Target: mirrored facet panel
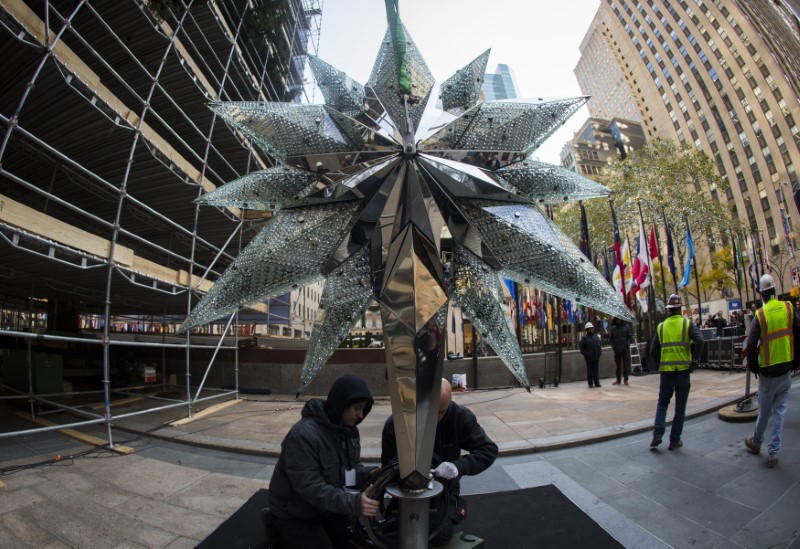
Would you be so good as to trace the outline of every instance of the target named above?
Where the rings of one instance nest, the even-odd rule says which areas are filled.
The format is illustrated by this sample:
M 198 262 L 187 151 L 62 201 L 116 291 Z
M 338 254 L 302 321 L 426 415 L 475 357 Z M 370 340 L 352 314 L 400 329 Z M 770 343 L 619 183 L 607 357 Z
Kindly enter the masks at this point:
M 358 208 L 358 202 L 344 202 L 300 209 L 283 209 L 275 215 L 220 277 L 183 324 L 182 329 L 204 324 L 249 304 L 277 296 L 293 288 L 316 281 L 321 277 L 321 268 L 327 258 L 346 234 L 350 223 Z
M 367 105 L 365 88 L 342 71 L 313 55 L 309 55 L 308 60 L 315 79 L 323 95 L 326 105 L 351 118 L 357 118 L 367 110 Z
M 515 190 L 504 181 L 490 173 L 475 166 L 429 155 L 420 155 L 420 165 L 429 171 L 436 180 L 448 193 L 455 197 L 471 197 L 480 196 L 488 199 L 499 200 L 506 200 L 514 202 L 525 201 L 520 197 L 512 193 Z
M 610 196 L 611 192 L 608 188 L 565 168 L 533 160 L 524 160 L 500 169 L 496 174 L 520 192 L 520 193 L 534 201 L 549 204 L 557 204 L 565 202 Z
M 454 241 L 453 250 L 453 287 L 451 291 L 452 300 L 467 315 L 523 387 L 530 388 L 522 356 L 516 337 L 506 321 L 500 302 L 503 296 L 498 273 L 464 247 Z
M 315 189 L 315 184 L 318 180 L 316 174 L 286 166 L 278 166 L 250 173 L 201 196 L 198 200 L 199 204 L 223 207 L 236 207 L 244 209 L 275 211 L 279 210 L 287 203 L 301 198 Z
M 383 40 L 368 83 L 383 106 L 388 113 L 395 127 L 402 132 L 405 128 L 405 115 L 407 107 L 409 118 L 414 130 L 417 129 L 434 84 L 435 80 L 407 30 L 403 27 L 406 39 L 406 65 L 411 88 L 411 96 L 407 97 L 399 93 L 399 87 L 395 62 L 394 48 L 391 33 L 387 30 Z
M 298 393 L 303 393 L 354 325 L 358 322 L 374 296 L 374 287 L 371 267 L 369 260 L 369 249 L 365 247 L 341 264 L 327 276 L 324 288 L 304 363 Z
M 521 283 L 533 286 L 558 296 L 570 299 L 578 303 L 627 320 L 632 320 L 630 312 L 624 304 L 620 296 L 572 242 L 536 206 L 498 204 L 482 201 L 461 201 L 460 205 L 471 223 L 479 231 L 484 242 L 503 266 L 502 274 Z
M 517 101 L 499 101 L 482 103 L 466 112 L 419 145 L 420 150 L 425 151 L 465 150 L 480 151 L 509 151 L 527 154 L 537 147 L 570 116 L 587 101 L 586 97 L 578 97 L 554 101 L 525 103 Z
M 440 87 L 440 94 L 443 110 L 456 114 L 460 114 L 476 105 L 480 100 L 481 90 L 491 49 L 489 49 L 465 66 L 457 71 L 454 75 L 443 82 Z
M 210 108 L 228 122 L 240 130 L 266 152 L 283 161 L 290 157 L 320 154 L 359 152 L 365 143 L 351 140 L 353 136 L 341 130 L 326 110 L 325 106 L 287 103 L 226 102 L 224 103 L 210 103 Z

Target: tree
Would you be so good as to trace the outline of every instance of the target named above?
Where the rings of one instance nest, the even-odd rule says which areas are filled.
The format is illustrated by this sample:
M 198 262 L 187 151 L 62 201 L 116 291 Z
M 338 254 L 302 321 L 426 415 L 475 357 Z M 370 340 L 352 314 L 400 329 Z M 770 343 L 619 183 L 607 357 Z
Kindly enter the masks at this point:
M 712 250 L 727 243 L 732 234 L 743 232 L 741 223 L 730 207 L 719 203 L 719 194 L 725 195 L 729 188 L 728 182 L 717 174 L 713 161 L 703 152 L 687 145 L 682 146 L 658 139 L 645 148 L 632 153 L 625 159 L 618 159 L 610 163 L 598 180 L 613 191 L 612 197 L 623 241 L 628 235 L 633 254 L 638 233 L 639 205 L 646 225 L 655 224 L 660 233 L 659 242 L 664 245 L 664 217 L 669 221 L 676 251 L 675 260 L 677 270 L 681 271 L 685 261 L 686 247 L 685 240 L 686 220 L 689 220 L 695 247 L 704 246 Z M 585 207 L 593 247 L 613 247 L 613 229 L 608 201 L 598 199 L 585 202 Z M 556 221 L 566 234 L 577 241 L 580 233 L 580 214 L 578 208 L 566 205 L 557 212 Z

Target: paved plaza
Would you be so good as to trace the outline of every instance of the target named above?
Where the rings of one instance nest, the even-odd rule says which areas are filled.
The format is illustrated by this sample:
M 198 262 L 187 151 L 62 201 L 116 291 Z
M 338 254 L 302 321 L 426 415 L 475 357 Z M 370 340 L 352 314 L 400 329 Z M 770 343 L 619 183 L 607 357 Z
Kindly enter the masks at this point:
M 631 377 L 631 386 L 614 386 L 606 379 L 601 389 L 590 389 L 581 381 L 527 392 L 522 389 L 492 389 L 453 394 L 455 401 L 470 408 L 502 451 L 495 465 L 479 476 L 463 479 L 465 493 L 499 492 L 548 484 L 553 484 L 626 547 L 749 547 L 800 547 L 800 416 L 800 391 L 795 387 L 791 394 L 779 466 L 768 470 L 764 457 L 749 454 L 742 443 L 754 423 L 721 421 L 716 412 L 744 396 L 746 374 L 702 369 L 693 374 L 683 448 L 675 451 L 649 449 L 659 376 Z M 244 395 L 241 402 L 194 412 L 194 420 L 170 427 L 164 424 L 186 414 L 182 409 L 142 415 L 118 423 L 112 431 L 115 443 L 135 449 L 130 455 L 97 452 L 73 459 L 67 457 L 92 449 L 58 432 L 0 439 L 0 468 L 33 463 L 61 455 L 59 464 L 25 469 L 0 478 L 6 485 L 0 497 L 0 547 L 194 547 L 259 489 L 267 486 L 280 442 L 299 415 L 304 401 L 280 395 Z M 389 399 L 379 399 L 361 428 L 365 460 L 378 460 L 381 428 L 390 411 Z M 31 424 L 6 407 L 2 412 L 3 431 L 27 429 Z M 105 426 L 81 430 L 108 439 Z M 140 401 L 120 405 L 115 414 L 135 410 Z M 531 532 L 531 546 L 535 546 L 536 532 Z

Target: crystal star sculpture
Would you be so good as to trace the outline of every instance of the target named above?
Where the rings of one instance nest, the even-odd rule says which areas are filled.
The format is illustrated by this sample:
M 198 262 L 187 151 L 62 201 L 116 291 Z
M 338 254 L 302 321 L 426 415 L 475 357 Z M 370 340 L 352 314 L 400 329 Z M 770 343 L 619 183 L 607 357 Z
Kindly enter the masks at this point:
M 527 156 L 586 101 L 586 97 L 546 101 L 481 101 L 480 89 L 490 51 L 485 52 L 440 85 L 443 124 L 418 132 L 435 81 L 407 31 L 400 26 L 406 41 L 395 48 L 397 33 L 387 32 L 366 86 L 314 56 L 309 63 L 324 97 L 325 105 L 241 102 L 212 103 L 213 111 L 279 162 L 279 166 L 246 175 L 201 197 L 202 204 L 274 211 L 272 217 L 192 311 L 182 327 L 188 329 L 232 313 L 249 304 L 281 295 L 295 287 L 324 279 L 325 286 L 297 391 L 303 392 L 374 299 L 381 309 L 390 394 L 397 436 L 401 478 L 408 488 L 427 483 L 437 417 L 448 305 L 459 305 L 524 388 L 530 386 L 515 334 L 503 319 L 501 275 L 628 321 L 632 317 L 619 296 L 579 250 L 542 211 L 539 205 L 608 196 L 609 189 L 560 167 L 527 160 Z M 443 262 L 443 240 L 453 266 L 446 274 Z M 406 74 L 399 73 L 395 49 L 404 56 Z M 400 89 L 403 76 L 407 77 L 408 91 Z

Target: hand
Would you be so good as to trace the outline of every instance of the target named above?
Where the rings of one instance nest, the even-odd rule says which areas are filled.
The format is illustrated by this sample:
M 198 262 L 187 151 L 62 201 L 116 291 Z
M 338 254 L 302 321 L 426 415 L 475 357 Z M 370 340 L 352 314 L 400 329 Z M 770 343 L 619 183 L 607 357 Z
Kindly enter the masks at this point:
M 360 497 L 360 501 L 361 515 L 365 517 L 373 517 L 377 516 L 379 509 L 379 502 L 371 498 L 372 492 L 374 487 L 371 483 L 362 493 Z
M 459 473 L 457 467 L 453 463 L 445 461 L 431 471 L 435 476 L 448 480 L 454 479 L 458 477 Z

